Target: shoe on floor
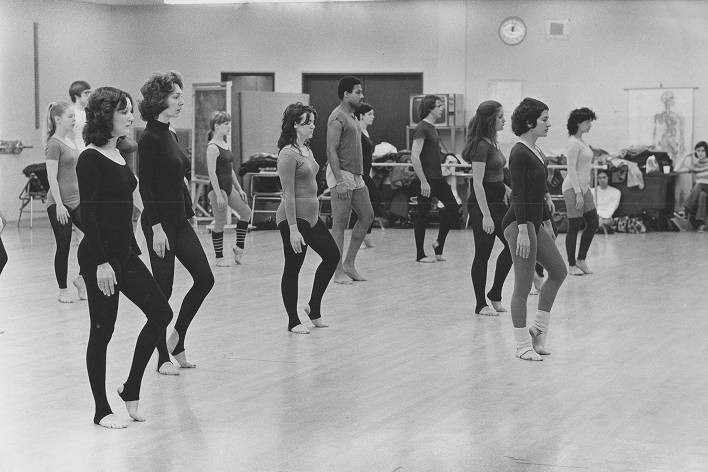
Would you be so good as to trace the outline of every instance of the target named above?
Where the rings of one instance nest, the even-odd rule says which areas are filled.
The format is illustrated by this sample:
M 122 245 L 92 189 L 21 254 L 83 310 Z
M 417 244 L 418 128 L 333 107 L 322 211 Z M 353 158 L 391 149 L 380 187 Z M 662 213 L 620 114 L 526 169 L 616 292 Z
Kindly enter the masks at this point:
M 569 266 L 568 273 L 571 275 L 580 276 L 585 275 L 585 271 L 584 273 L 580 268 L 575 265 L 571 266 Z

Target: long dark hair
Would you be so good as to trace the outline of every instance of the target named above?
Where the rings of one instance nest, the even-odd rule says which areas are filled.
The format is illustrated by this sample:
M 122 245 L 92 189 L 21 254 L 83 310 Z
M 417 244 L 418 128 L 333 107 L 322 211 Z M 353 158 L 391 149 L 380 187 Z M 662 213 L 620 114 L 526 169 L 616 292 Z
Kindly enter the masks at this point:
M 300 122 L 300 119 L 303 114 L 313 114 L 313 121 L 316 121 L 317 113 L 314 108 L 301 102 L 298 102 L 287 106 L 283 114 L 281 129 L 281 134 L 278 140 L 277 146 L 279 150 L 289 145 L 293 145 L 297 146 L 297 133 L 294 126 Z M 309 147 L 309 140 L 304 144 Z
M 466 160 L 470 161 L 472 155 L 476 152 L 479 142 L 485 138 L 495 143 L 497 134 L 496 125 L 497 117 L 498 113 L 502 106 L 499 102 L 492 100 L 488 100 L 481 103 L 478 107 L 474 116 L 468 124 L 466 145 L 462 155 Z

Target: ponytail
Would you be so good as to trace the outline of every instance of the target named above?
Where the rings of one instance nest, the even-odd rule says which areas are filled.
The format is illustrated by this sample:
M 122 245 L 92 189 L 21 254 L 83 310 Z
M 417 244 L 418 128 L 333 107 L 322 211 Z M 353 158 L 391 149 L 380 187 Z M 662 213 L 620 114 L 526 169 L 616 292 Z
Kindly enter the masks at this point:
M 56 133 L 56 117 L 61 117 L 71 105 L 66 102 L 61 101 L 59 102 L 51 102 L 48 106 L 46 112 L 45 119 L 42 125 L 42 142 L 45 149 L 49 139 Z

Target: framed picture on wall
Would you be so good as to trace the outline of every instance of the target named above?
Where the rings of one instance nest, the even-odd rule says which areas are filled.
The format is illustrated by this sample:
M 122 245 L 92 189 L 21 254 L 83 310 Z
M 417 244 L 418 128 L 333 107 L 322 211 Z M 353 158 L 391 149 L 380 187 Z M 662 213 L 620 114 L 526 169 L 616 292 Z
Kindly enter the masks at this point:
M 694 96 L 694 87 L 683 87 L 679 88 L 646 88 L 626 89 L 628 93 L 628 125 L 629 145 L 653 145 L 658 149 L 669 154 L 675 166 L 693 147 Z

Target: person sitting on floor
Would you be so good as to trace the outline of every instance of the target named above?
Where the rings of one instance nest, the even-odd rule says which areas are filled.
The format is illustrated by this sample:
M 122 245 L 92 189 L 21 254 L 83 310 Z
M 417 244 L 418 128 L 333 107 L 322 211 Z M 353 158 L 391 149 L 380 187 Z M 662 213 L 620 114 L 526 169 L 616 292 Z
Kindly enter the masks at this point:
M 593 191 L 596 197 L 596 206 L 599 219 L 599 226 L 606 234 L 611 227 L 613 220 L 613 215 L 619 206 L 621 195 L 620 190 L 609 185 L 609 175 L 606 170 L 602 169 L 597 172 L 597 186 Z
M 700 232 L 704 232 L 706 224 L 706 212 L 708 197 L 708 144 L 704 141 L 699 141 L 694 148 L 695 152 L 693 167 L 693 171 L 695 174 L 695 183 L 685 202 L 685 212 L 692 226 Z

